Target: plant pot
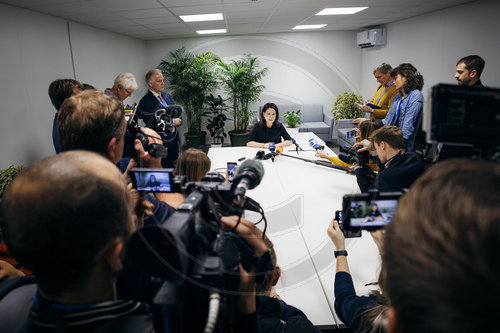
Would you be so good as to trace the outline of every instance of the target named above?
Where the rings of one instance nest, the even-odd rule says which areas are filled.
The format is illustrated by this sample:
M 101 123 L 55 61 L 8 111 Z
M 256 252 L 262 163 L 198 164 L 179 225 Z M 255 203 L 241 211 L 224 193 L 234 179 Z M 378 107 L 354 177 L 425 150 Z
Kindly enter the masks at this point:
M 202 132 L 200 133 L 193 134 L 191 133 L 186 133 L 184 134 L 186 141 L 186 149 L 189 148 L 199 148 L 206 145 L 206 132 Z
M 233 131 L 230 131 L 228 132 L 230 137 L 232 147 L 233 146 L 246 146 L 247 140 L 249 133 L 250 132 L 241 133 Z

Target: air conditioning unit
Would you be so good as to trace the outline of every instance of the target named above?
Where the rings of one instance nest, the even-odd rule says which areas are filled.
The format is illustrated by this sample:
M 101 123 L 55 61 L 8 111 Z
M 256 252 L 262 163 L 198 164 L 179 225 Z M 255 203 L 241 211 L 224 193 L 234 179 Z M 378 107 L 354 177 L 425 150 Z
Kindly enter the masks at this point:
M 364 31 L 357 33 L 357 46 L 362 48 L 366 48 L 375 46 L 380 45 L 386 45 L 386 28 L 378 28 L 376 29 L 372 29 Z

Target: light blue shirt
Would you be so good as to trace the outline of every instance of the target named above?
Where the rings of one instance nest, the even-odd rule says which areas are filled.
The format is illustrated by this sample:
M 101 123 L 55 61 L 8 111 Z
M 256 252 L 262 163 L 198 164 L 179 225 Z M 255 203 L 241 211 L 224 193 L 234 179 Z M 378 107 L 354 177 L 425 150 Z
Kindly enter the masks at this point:
M 392 101 L 391 106 L 386 117 L 382 121 L 384 125 L 391 125 L 399 107 L 399 126 L 402 130 L 404 139 L 408 141 L 407 147 L 407 151 L 412 151 L 416 135 L 422 119 L 422 114 L 424 97 L 420 90 L 414 89 L 407 94 L 402 101 L 402 93 L 400 92 L 396 95 Z

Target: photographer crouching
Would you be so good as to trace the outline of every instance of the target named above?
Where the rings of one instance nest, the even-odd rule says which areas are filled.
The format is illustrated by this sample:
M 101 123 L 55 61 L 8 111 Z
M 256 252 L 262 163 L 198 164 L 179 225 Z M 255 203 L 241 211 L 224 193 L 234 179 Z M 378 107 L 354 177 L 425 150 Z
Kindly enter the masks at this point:
M 403 144 L 403 133 L 401 129 L 395 126 L 383 126 L 372 133 L 369 140 L 363 140 L 352 147 L 364 146 L 357 151 L 360 152 L 372 149 L 376 151 L 378 158 L 379 171 L 376 175 L 366 163 L 358 164 L 353 168 L 361 191 L 366 192 L 373 189 L 383 192 L 389 192 L 400 191 L 410 186 L 424 171 L 424 163 L 422 159 L 418 154 L 411 152 L 403 152 L 401 148 Z

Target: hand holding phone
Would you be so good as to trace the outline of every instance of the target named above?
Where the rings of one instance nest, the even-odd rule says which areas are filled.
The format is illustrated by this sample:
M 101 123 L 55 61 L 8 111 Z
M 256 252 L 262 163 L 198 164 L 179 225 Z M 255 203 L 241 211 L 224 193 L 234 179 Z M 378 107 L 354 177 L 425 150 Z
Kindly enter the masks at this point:
M 382 107 L 375 104 L 369 103 L 365 104 L 373 109 L 382 109 L 380 108 Z
M 344 227 L 344 225 L 342 219 L 342 212 L 341 210 L 337 210 L 335 213 L 335 220 L 338 222 L 339 226 L 343 233 L 345 238 L 352 238 L 361 237 L 362 235 L 362 231 L 361 229 L 353 230 L 346 230 Z
M 349 130 L 346 134 L 346 137 L 349 138 L 353 138 L 357 136 L 357 134 L 356 130 L 352 130 L 350 132 Z

